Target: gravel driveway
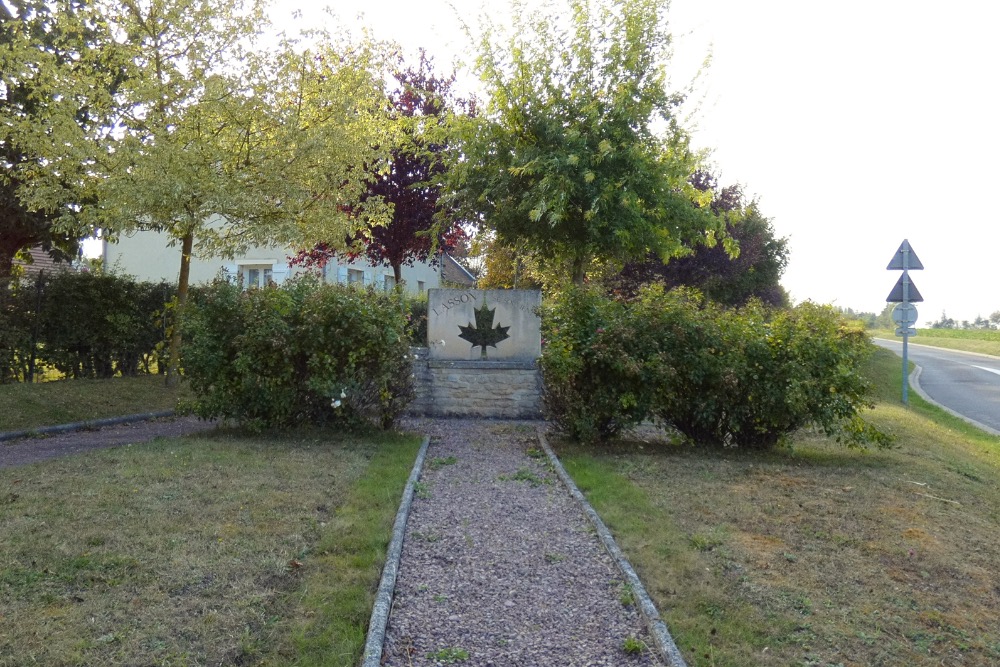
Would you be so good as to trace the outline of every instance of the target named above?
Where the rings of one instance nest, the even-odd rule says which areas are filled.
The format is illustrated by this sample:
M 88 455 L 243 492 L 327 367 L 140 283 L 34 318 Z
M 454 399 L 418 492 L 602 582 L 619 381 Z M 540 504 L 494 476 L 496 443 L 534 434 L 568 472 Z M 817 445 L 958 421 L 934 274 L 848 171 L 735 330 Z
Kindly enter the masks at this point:
M 201 421 L 194 417 L 172 417 L 159 419 L 138 421 L 95 429 L 75 431 L 50 436 L 29 438 L 0 442 L 0 468 L 24 465 L 68 455 L 117 446 L 147 442 L 157 437 L 173 437 L 208 430 L 216 425 L 211 422 Z
M 425 466 L 411 509 L 384 650 L 383 664 L 398 667 L 445 664 L 486 666 L 545 665 L 576 666 L 660 664 L 649 649 L 630 655 L 624 648 L 627 637 L 652 647 L 635 606 L 622 603 L 629 598 L 622 577 L 582 512 L 536 449 L 535 423 L 462 420 L 408 422 L 407 428 L 432 436 Z

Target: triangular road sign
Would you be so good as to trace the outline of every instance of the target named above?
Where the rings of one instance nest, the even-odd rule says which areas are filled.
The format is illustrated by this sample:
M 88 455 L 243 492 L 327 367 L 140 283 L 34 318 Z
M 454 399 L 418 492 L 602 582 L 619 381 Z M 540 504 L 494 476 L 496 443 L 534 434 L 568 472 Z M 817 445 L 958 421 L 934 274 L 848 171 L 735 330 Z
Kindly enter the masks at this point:
M 903 293 L 903 282 L 905 276 L 909 282 L 906 301 L 911 303 L 924 301 L 912 280 L 909 280 L 908 274 L 902 274 L 890 294 L 886 299 L 886 302 L 893 303 L 900 303 L 904 302 Z
M 924 267 L 915 253 L 910 246 L 908 240 L 904 240 L 888 265 L 886 270 L 922 270 Z

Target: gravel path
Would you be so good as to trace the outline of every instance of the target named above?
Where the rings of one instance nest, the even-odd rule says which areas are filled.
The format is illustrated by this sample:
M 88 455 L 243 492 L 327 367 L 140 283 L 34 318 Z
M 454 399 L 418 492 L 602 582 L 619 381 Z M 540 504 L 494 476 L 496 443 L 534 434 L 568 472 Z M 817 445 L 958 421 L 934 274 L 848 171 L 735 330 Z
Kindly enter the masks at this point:
M 75 431 L 50 436 L 20 439 L 0 442 L 0 468 L 29 464 L 68 455 L 117 446 L 146 442 L 157 437 L 173 437 L 207 430 L 215 427 L 216 423 L 199 420 L 195 417 L 174 417 L 159 419 L 138 421 L 95 429 Z
M 410 514 L 384 651 L 383 664 L 399 667 L 454 664 L 498 667 L 537 665 L 581 666 L 660 665 L 651 649 L 628 655 L 622 645 L 631 636 L 646 646 L 652 646 L 635 606 L 623 604 L 624 580 L 581 511 L 540 454 L 534 422 L 470 420 L 415 420 L 406 424 L 407 429 L 432 436 L 427 458 Z

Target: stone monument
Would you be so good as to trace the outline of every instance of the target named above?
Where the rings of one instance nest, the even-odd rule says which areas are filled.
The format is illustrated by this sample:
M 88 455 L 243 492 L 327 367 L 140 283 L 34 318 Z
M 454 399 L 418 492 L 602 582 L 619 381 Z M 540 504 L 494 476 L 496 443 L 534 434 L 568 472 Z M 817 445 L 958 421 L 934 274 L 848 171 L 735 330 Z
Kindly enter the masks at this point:
M 426 351 L 418 354 L 414 365 L 418 396 L 409 409 L 411 413 L 433 416 L 466 416 L 520 418 L 537 418 L 541 416 L 541 381 L 536 362 L 541 352 L 540 318 L 541 292 L 533 290 L 431 289 L 428 293 L 428 346 Z
M 495 290 L 431 289 L 428 293 L 428 345 L 430 359 L 466 360 L 521 361 L 534 362 L 540 355 L 540 319 L 538 312 L 541 305 L 541 292 L 534 290 Z

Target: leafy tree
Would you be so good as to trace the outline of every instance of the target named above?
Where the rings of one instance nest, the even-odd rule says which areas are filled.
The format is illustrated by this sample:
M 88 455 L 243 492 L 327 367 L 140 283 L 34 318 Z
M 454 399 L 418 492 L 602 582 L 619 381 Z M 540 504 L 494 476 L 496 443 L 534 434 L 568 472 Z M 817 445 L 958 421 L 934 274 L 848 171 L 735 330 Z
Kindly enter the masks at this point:
M 363 180 L 361 166 L 376 161 L 388 139 L 383 113 L 380 76 L 370 70 L 376 48 L 355 47 L 320 35 L 312 51 L 286 40 L 277 51 L 254 51 L 254 36 L 262 29 L 262 10 L 259 0 L 232 3 L 222 0 L 97 0 L 87 7 L 106 19 L 107 29 L 118 38 L 104 50 L 106 60 L 121 64 L 126 73 L 112 98 L 117 124 L 102 146 L 80 142 L 51 142 L 42 175 L 32 187 L 33 207 L 51 206 L 49 182 L 59 178 L 58 164 L 79 162 L 98 175 L 90 194 L 96 204 L 82 209 L 91 225 L 102 227 L 109 235 L 146 229 L 164 232 L 180 249 L 177 314 L 182 315 L 188 292 L 190 258 L 194 252 L 210 256 L 231 256 L 254 245 L 301 244 L 303 238 L 342 238 L 352 223 L 343 212 L 345 206 L 357 206 L 357 215 L 384 215 L 378 205 L 358 206 Z M 176 326 L 171 343 L 169 382 L 175 381 L 181 328 Z M 45 120 L 58 129 L 71 124 L 68 109 L 52 109 Z M 65 76 L 52 83 L 51 94 L 56 98 L 63 94 Z
M 895 303 L 887 303 L 885 307 L 874 319 L 873 327 L 880 329 L 893 329 L 897 326 L 892 318 L 892 313 L 896 305 Z
M 542 288 L 546 276 L 539 265 L 538 259 L 521 244 L 517 246 L 507 245 L 497 240 L 494 233 L 487 232 L 478 234 L 476 241 L 480 254 L 484 257 L 483 273 L 478 281 L 479 288 L 488 289 L 535 289 Z
M 509 248 L 522 242 L 549 264 L 564 267 L 574 282 L 581 284 L 594 259 L 621 261 L 640 259 L 650 252 L 668 258 L 697 240 L 711 243 L 725 232 L 721 221 L 690 204 L 706 198 L 687 181 L 697 165 L 677 116 L 681 96 L 668 92 L 664 68 L 669 46 L 663 3 L 657 0 L 609 0 L 603 3 L 569 0 L 569 8 L 550 2 L 534 13 L 513 4 L 513 32 L 506 36 L 489 29 L 481 40 L 478 71 L 491 99 L 482 120 L 467 127 L 461 158 L 452 169 L 456 202 L 463 205 L 470 219 L 481 220 Z
M 739 243 L 739 255 L 732 256 L 720 246 L 699 245 L 684 255 L 664 261 L 654 255 L 649 255 L 644 262 L 630 262 L 608 282 L 612 291 L 624 296 L 635 297 L 641 285 L 659 281 L 668 287 L 684 286 L 697 288 L 709 299 L 720 304 L 733 306 L 744 305 L 753 298 L 769 305 L 788 305 L 788 296 L 778 282 L 788 262 L 787 240 L 776 238 L 770 221 L 762 215 L 755 199 L 748 202 L 739 186 L 735 185 L 719 188 L 715 176 L 700 170 L 690 179 L 695 188 L 712 196 L 708 209 L 725 223 L 727 235 Z
M 983 329 L 988 330 L 993 328 L 989 319 L 985 318 L 978 314 L 972 323 L 970 328 L 977 329 Z
M 883 310 L 878 316 L 875 323 L 876 328 L 887 329 L 893 329 L 897 326 L 891 316 L 896 304 L 892 303 L 887 303 L 886 307 Z
M 449 250 L 464 238 L 464 232 L 453 217 L 443 225 L 435 225 L 445 166 L 442 155 L 448 148 L 447 129 L 448 117 L 461 107 L 471 112 L 475 110 L 471 104 L 454 98 L 451 90 L 456 77 L 443 78 L 433 73 L 431 60 L 421 49 L 418 67 L 397 70 L 393 75 L 398 85 L 389 95 L 392 116 L 400 125 L 399 143 L 392 150 L 386 165 L 376 164 L 361 202 L 382 201 L 392 206 L 392 219 L 385 225 L 376 220 L 362 225 L 345 244 L 320 244 L 298 253 L 292 262 L 311 267 L 322 267 L 338 253 L 352 261 L 364 256 L 374 266 L 386 264 L 392 268 L 396 287 L 401 289 L 403 282 L 401 272 L 402 266 L 412 266 L 415 261 L 427 261 L 435 251 Z
M 52 145 L 79 144 L 84 137 L 99 134 L 107 119 L 108 97 L 122 76 L 121 68 L 107 58 L 106 46 L 111 37 L 97 13 L 83 0 L 11 0 L 0 4 L 0 224 L 0 280 L 11 276 L 15 256 L 38 244 L 55 260 L 69 260 L 77 254 L 79 238 L 88 232 L 76 217 L 80 201 L 79 184 L 89 160 L 65 160 L 51 150 Z M 35 196 L 44 191 L 44 202 Z
M 117 233 L 144 229 L 164 232 L 181 247 L 177 312 L 183 312 L 188 293 L 190 264 L 196 236 L 235 232 L 226 222 L 244 226 L 254 192 L 248 174 L 259 165 L 258 138 L 263 122 L 260 103 L 239 70 L 224 70 L 222 60 L 230 67 L 241 61 L 241 41 L 249 39 L 256 29 L 256 9 L 237 3 L 231 10 L 219 0 L 159 0 L 149 3 L 122 0 L 114 19 L 114 29 L 130 38 L 121 48 L 130 66 L 130 75 L 120 93 L 122 138 L 102 157 L 106 178 L 99 187 L 100 220 Z M 180 327 L 174 327 L 167 381 L 175 383 L 180 343 Z
M 853 320 L 861 323 L 867 329 L 873 329 L 878 318 L 876 314 L 871 312 L 855 311 L 853 308 L 833 307 L 833 310 L 847 320 Z
M 948 317 L 945 311 L 942 311 L 941 317 L 935 322 L 931 323 L 930 328 L 935 329 L 953 329 L 957 328 L 957 322 L 952 318 Z

